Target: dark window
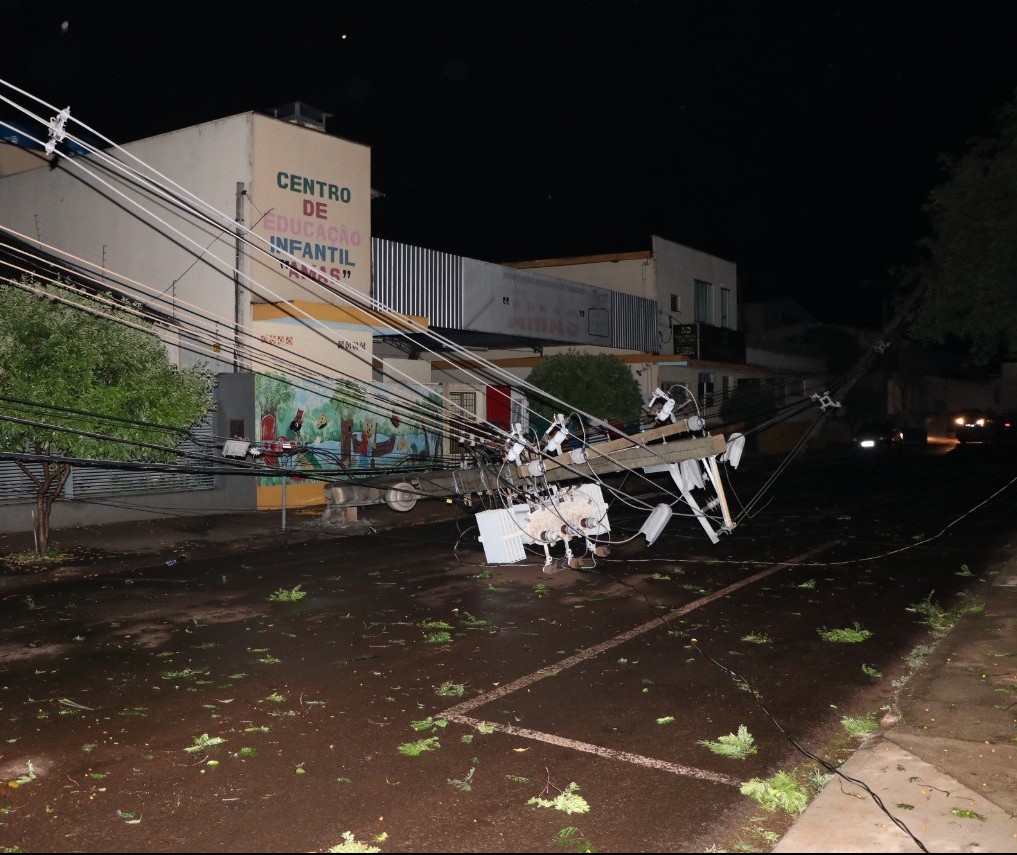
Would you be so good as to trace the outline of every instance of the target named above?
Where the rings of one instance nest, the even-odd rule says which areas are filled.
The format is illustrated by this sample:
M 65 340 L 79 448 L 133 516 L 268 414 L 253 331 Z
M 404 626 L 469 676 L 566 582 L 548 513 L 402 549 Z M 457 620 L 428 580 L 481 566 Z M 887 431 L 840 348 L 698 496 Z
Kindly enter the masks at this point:
M 698 279 L 694 280 L 695 290 L 695 321 L 708 324 L 712 323 L 713 308 L 712 301 L 712 283 L 706 282 Z

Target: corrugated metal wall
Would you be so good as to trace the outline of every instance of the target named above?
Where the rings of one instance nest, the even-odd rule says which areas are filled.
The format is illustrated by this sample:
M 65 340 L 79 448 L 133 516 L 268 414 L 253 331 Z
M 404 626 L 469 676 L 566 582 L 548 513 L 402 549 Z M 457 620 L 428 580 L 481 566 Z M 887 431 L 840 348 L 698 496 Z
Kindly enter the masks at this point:
M 373 297 L 380 307 L 387 307 L 397 312 L 427 318 L 431 326 L 454 330 L 465 330 L 463 289 L 464 285 L 464 257 L 376 238 L 372 238 Z M 602 344 L 619 349 L 654 353 L 659 351 L 658 328 L 658 309 L 656 301 L 616 291 L 606 291 L 611 295 L 609 339 Z M 541 273 L 529 273 L 529 279 L 541 279 Z M 606 289 L 589 286 L 593 290 L 603 294 Z M 559 283 L 552 277 L 546 277 L 549 283 Z
M 633 350 L 648 353 L 658 353 L 660 346 L 658 332 L 658 303 L 653 300 L 620 292 L 612 291 L 612 332 L 613 346 L 620 349 Z
M 399 313 L 427 318 L 431 327 L 462 329 L 462 290 L 463 286 L 462 257 L 372 237 L 373 297 L 381 307 L 388 307 Z
M 80 467 L 73 469 L 59 497 L 62 500 L 83 500 L 91 497 L 133 495 L 163 492 L 210 490 L 214 488 L 214 476 L 210 474 L 185 474 Z M 0 503 L 21 503 L 33 500 L 36 492 L 34 483 L 11 461 L 0 461 Z M 201 445 L 189 440 L 181 444 L 180 448 L 185 454 L 206 455 L 214 434 L 211 414 L 201 426 L 193 430 L 192 434 Z M 177 463 L 190 465 L 201 464 L 197 458 L 180 456 Z M 39 468 L 31 464 L 29 468 Z

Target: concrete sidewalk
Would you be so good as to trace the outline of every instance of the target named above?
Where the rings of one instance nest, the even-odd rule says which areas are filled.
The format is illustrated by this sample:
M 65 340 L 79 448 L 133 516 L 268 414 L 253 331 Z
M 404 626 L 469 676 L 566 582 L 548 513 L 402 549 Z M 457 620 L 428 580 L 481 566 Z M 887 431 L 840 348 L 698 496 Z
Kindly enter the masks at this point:
M 834 776 L 772 851 L 776 852 L 1017 852 L 1017 612 L 1017 559 L 1013 559 L 973 589 L 975 603 L 984 604 L 984 612 L 962 616 L 900 692 L 897 711 L 885 719 L 887 728 L 865 743 L 839 769 L 864 787 Z
M 864 744 L 841 767 L 843 778 L 835 775 L 772 851 L 783 852 L 1017 852 L 1017 576 L 1016 557 L 973 585 L 974 602 L 985 605 L 983 612 L 962 617 L 937 646 L 900 692 L 898 711 L 884 719 L 885 729 Z M 209 516 L 170 516 L 144 521 L 56 530 L 52 534 L 53 544 L 68 549 L 96 550 L 96 560 L 50 572 L 0 575 L 0 594 L 80 573 L 114 572 L 266 547 L 345 537 L 369 532 L 458 519 L 471 526 L 471 516 L 457 506 L 441 500 L 423 500 L 409 513 L 398 513 L 380 504 L 359 509 L 359 521 L 346 527 L 321 524 L 321 510 L 290 512 L 284 529 L 279 511 Z M 32 550 L 33 533 L 0 534 L 0 566 L 5 554 Z
M 0 591 L 39 584 L 48 578 L 65 578 L 103 568 L 103 572 L 121 572 L 142 567 L 174 564 L 194 558 L 236 553 L 274 546 L 283 546 L 312 541 L 340 540 L 365 533 L 454 520 L 472 524 L 472 516 L 455 504 L 437 499 L 420 501 L 408 512 L 393 511 L 383 504 L 358 508 L 358 521 L 343 525 L 322 522 L 322 508 L 289 509 L 284 517 L 279 510 L 217 514 L 173 512 L 143 520 L 55 529 L 50 534 L 51 549 L 72 551 L 82 559 L 78 566 L 65 566 L 53 571 L 42 570 L 18 575 L 2 572 L 5 555 L 34 552 L 33 532 L 0 532 Z

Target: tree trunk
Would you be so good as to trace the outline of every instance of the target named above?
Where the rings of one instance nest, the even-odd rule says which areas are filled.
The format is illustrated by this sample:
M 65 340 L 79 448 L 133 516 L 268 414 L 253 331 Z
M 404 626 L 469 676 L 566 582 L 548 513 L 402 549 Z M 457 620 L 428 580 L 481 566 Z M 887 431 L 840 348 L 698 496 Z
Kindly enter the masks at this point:
M 42 474 L 33 473 L 22 461 L 15 461 L 25 475 L 30 478 L 36 487 L 35 508 L 33 521 L 36 551 L 40 555 L 45 554 L 49 547 L 50 523 L 50 514 L 53 503 L 63 488 L 71 471 L 70 465 L 51 461 L 42 462 Z M 36 454 L 42 455 L 47 451 L 36 445 Z
M 50 528 L 49 521 L 52 499 L 40 490 L 36 496 L 34 517 L 33 521 L 34 527 L 36 550 L 39 555 L 44 555 L 48 549 Z
M 342 461 L 347 462 L 351 460 L 353 445 L 353 420 L 352 415 L 347 419 L 340 414 L 341 454 Z

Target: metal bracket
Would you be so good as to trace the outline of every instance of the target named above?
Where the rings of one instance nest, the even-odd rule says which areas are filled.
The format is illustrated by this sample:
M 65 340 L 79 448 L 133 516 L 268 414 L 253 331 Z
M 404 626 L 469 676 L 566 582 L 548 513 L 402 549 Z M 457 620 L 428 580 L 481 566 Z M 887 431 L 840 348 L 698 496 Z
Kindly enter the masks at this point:
M 827 391 L 822 394 L 816 393 L 811 396 L 811 399 L 819 404 L 821 411 L 825 411 L 831 408 L 837 408 L 841 406 L 840 401 L 834 401 L 830 396 L 829 391 Z
M 65 126 L 70 114 L 70 107 L 68 106 L 62 110 L 54 117 L 49 121 L 49 139 L 45 146 L 45 151 L 47 155 L 53 154 L 58 144 L 64 140 L 66 136 Z
M 692 508 L 694 514 L 711 542 L 716 544 L 719 539 L 717 530 L 715 531 L 706 512 L 693 497 L 692 488 L 704 486 L 701 476 L 697 470 L 695 479 L 689 477 L 693 474 L 687 469 L 683 472 L 680 464 L 671 464 L 667 469 L 686 504 Z M 713 483 L 723 511 L 725 528 L 718 531 L 729 531 L 734 528 L 727 510 L 727 503 L 723 498 L 723 489 L 720 485 L 720 475 L 707 469 L 707 475 Z M 691 463 L 698 468 L 698 461 L 682 461 L 682 463 Z

